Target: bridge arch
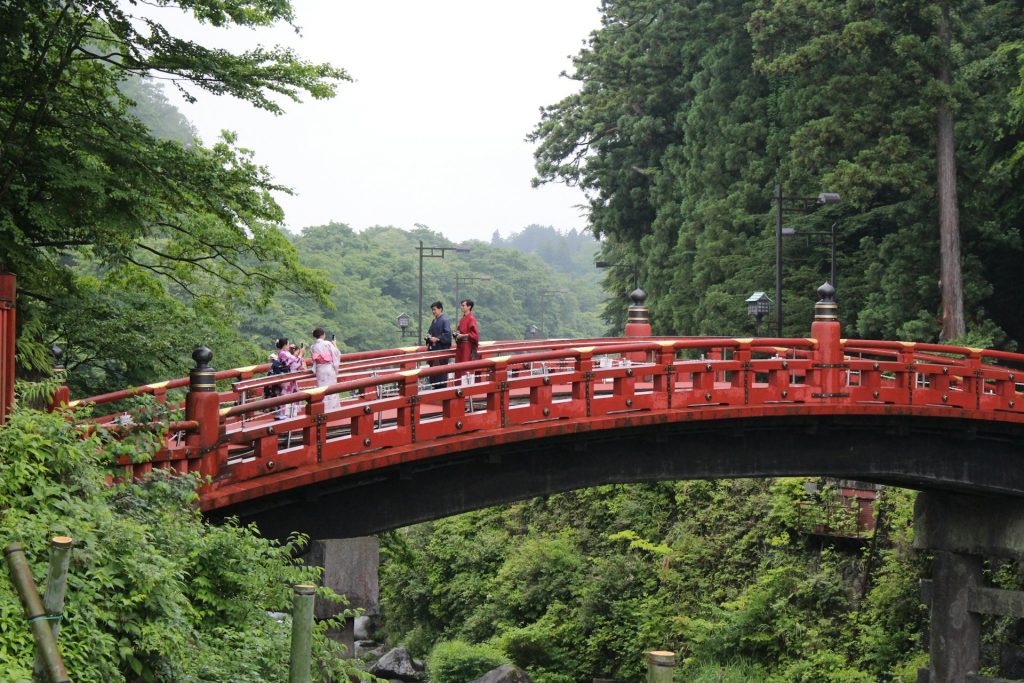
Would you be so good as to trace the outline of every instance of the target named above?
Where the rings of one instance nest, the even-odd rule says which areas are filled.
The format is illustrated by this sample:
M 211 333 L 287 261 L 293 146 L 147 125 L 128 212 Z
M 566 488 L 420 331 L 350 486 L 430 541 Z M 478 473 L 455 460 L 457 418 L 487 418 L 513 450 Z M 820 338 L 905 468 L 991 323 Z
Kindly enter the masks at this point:
M 297 530 L 318 539 L 363 536 L 493 505 L 603 484 L 648 482 L 666 480 L 791 476 L 830 476 L 917 489 L 1020 495 L 1024 493 L 1024 428 L 1014 424 L 993 426 L 980 430 L 968 420 L 900 415 L 846 415 L 725 418 L 712 423 L 655 421 L 643 426 L 623 426 L 551 435 L 510 443 L 486 443 L 458 452 L 332 479 L 210 511 L 213 520 L 232 515 L 257 523 L 265 534 L 282 537 Z

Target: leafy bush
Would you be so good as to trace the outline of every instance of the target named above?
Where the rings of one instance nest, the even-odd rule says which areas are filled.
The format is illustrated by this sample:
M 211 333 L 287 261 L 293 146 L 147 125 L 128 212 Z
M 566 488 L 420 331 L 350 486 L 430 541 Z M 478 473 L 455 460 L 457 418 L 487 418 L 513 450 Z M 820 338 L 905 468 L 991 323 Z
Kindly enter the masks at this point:
M 431 652 L 427 661 L 427 670 L 430 683 L 467 683 L 476 679 L 493 669 L 509 663 L 509 659 L 494 646 L 483 644 L 471 644 L 458 640 L 439 642 Z
M 703 661 L 691 663 L 687 670 L 686 680 L 692 683 L 749 683 L 753 681 L 765 680 L 768 676 L 763 670 L 749 661 L 738 660 L 725 663 L 714 661 Z
M 302 565 L 294 556 L 305 539 L 297 537 L 283 544 L 261 538 L 254 527 L 206 525 L 194 505 L 197 478 L 157 471 L 144 483 L 109 484 L 110 440 L 100 433 L 87 433 L 61 415 L 16 409 L 0 432 L 0 543 L 21 542 L 40 588 L 47 570 L 47 540 L 57 534 L 75 538 L 60 644 L 67 667 L 74 681 L 112 683 L 135 681 L 187 683 L 203 681 L 261 682 L 286 679 L 289 655 L 290 621 L 278 622 L 267 612 L 290 612 L 293 584 L 316 582 L 320 570 Z M 17 595 L 7 580 L 0 582 L 0 667 L 7 681 L 31 677 L 33 643 Z M 325 629 L 338 623 L 322 622 L 317 627 L 314 639 L 315 680 L 339 680 L 349 675 L 370 678 L 343 658 L 343 648 L 326 637 Z M 339 599 L 328 589 L 318 589 L 318 599 Z
M 382 601 L 391 641 L 425 643 L 454 639 L 495 644 L 537 683 L 559 683 L 600 677 L 633 682 L 644 679 L 644 651 L 668 648 L 680 656 L 680 681 L 902 680 L 918 657 L 926 616 L 915 588 L 925 566 L 912 550 L 913 493 L 887 488 L 880 504 L 886 511 L 874 545 L 863 551 L 808 548 L 799 524 L 798 501 L 810 501 L 801 479 L 694 481 L 631 486 L 601 486 L 479 511 L 394 532 L 387 541 L 382 575 Z

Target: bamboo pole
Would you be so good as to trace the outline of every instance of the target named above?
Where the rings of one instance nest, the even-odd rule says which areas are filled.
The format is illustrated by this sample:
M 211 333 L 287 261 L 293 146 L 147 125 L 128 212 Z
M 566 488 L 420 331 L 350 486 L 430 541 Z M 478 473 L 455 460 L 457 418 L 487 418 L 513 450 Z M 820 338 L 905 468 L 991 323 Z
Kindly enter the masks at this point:
M 22 548 L 19 543 L 13 543 L 4 548 L 4 554 L 9 567 L 11 578 L 20 598 L 35 641 L 37 650 L 42 654 L 51 683 L 70 683 L 68 676 L 43 606 Z
M 68 570 L 73 539 L 65 536 L 57 536 L 50 540 L 49 568 L 43 598 L 43 607 L 46 613 L 51 619 L 49 623 L 55 643 L 58 641 L 63 613 L 68 574 Z M 37 649 L 33 669 L 33 680 L 39 683 L 47 683 L 46 670 L 41 652 Z
M 293 599 L 292 622 L 291 653 L 289 676 L 289 683 L 311 683 L 311 661 L 312 633 L 315 591 L 315 586 L 308 584 L 299 584 L 293 587 L 295 592 Z
M 647 656 L 648 671 L 647 674 L 647 683 L 672 683 L 675 664 L 675 654 L 670 651 L 648 651 Z

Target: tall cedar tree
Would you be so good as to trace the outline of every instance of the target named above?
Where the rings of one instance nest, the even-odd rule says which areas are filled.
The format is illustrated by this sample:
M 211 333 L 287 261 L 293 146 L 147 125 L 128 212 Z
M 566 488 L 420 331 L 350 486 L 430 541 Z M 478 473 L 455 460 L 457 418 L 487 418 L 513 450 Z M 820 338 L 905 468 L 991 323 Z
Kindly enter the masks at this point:
M 19 344 L 23 364 L 39 366 L 38 348 L 55 341 L 67 346 L 70 363 L 88 363 L 96 357 L 117 359 L 123 381 L 144 381 L 152 366 L 180 370 L 190 348 L 223 331 L 217 328 L 239 305 L 265 303 L 281 285 L 324 299 L 329 286 L 320 275 L 301 266 L 282 230 L 283 214 L 270 192 L 282 189 L 229 134 L 211 148 L 155 137 L 136 116 L 135 104 L 119 88 L 127 79 L 150 76 L 174 83 L 188 97 L 191 87 L 235 97 L 277 114 L 283 99 L 330 98 L 347 73 L 330 65 L 305 63 L 289 49 L 260 47 L 237 54 L 174 36 L 158 18 L 183 11 L 216 27 L 255 27 L 294 22 L 292 7 L 286 0 L 187 0 L 176 3 L 146 3 L 147 15 L 136 14 L 141 5 L 113 0 L 70 1 L 30 0 L 0 5 L 0 268 L 18 275 L 21 319 L 31 332 Z M 114 318 L 119 329 L 138 333 L 116 345 L 96 335 L 88 320 L 101 324 Z M 132 316 L 135 305 L 153 301 L 182 327 L 163 326 L 158 310 L 147 316 Z

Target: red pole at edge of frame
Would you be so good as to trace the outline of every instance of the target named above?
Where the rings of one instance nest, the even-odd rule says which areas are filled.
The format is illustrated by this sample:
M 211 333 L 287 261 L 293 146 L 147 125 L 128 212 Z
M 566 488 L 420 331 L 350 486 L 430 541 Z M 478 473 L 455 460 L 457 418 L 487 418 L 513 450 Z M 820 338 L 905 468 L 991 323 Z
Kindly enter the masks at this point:
M 0 273 L 0 424 L 4 423 L 8 414 L 12 408 L 14 396 L 16 328 L 15 324 L 16 306 L 16 276 L 9 273 Z

